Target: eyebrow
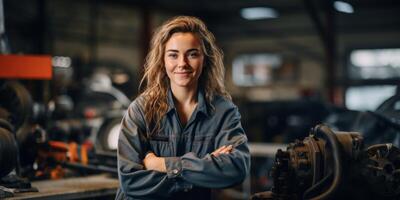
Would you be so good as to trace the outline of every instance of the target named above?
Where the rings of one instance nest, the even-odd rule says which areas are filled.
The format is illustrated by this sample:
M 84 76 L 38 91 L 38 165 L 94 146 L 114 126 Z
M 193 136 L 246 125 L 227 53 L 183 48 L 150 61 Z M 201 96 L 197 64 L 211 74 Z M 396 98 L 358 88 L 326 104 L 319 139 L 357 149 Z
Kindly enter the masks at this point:
M 194 48 L 191 49 L 190 49 L 186 52 L 190 52 L 197 51 L 197 52 L 201 50 Z
M 200 50 L 196 48 L 193 48 L 186 51 L 187 52 L 200 51 Z M 177 50 L 173 49 L 170 49 L 166 50 L 166 52 L 180 52 Z

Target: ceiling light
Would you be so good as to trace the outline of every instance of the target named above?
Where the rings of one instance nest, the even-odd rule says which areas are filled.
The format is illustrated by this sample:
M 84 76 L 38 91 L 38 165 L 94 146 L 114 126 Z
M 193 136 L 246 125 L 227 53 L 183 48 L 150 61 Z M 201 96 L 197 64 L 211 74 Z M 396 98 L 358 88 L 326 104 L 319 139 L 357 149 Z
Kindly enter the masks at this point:
M 266 7 L 253 7 L 251 8 L 245 8 L 241 9 L 241 16 L 246 19 L 249 20 L 256 20 L 263 19 L 276 18 L 278 17 L 278 13 L 275 9 Z
M 55 56 L 53 57 L 52 58 L 52 63 L 53 67 L 68 68 L 71 66 L 71 58 L 69 57 L 59 56 Z
M 400 48 L 395 48 L 391 49 L 367 49 L 353 50 L 350 55 L 350 59 L 351 63 L 352 64 L 357 67 L 369 68 L 370 67 L 388 67 L 393 69 L 400 68 Z
M 335 1 L 334 3 L 334 7 L 337 11 L 345 13 L 353 13 L 354 11 L 354 10 L 351 4 L 347 3 L 348 2 L 339 1 Z

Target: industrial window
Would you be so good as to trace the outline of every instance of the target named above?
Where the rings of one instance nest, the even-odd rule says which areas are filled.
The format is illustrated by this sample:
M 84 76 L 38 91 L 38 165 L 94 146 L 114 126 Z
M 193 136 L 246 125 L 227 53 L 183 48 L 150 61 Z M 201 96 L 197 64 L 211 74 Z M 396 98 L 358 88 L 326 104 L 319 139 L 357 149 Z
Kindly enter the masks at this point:
M 348 56 L 348 81 L 347 88 L 345 92 L 345 101 L 346 107 L 352 110 L 357 110 L 364 111 L 368 110 L 373 111 L 386 99 L 394 95 L 399 84 L 400 80 L 400 48 L 381 48 L 379 49 L 355 49 L 351 51 Z
M 349 71 L 350 79 L 381 79 L 400 78 L 400 48 L 393 48 L 389 49 L 359 49 L 351 51 L 350 56 L 350 64 Z
M 377 109 L 380 104 L 387 99 L 395 94 L 396 86 L 392 85 L 381 85 L 377 86 L 355 86 L 349 87 L 346 91 L 346 107 L 352 110 L 359 110 L 363 111 L 368 110 L 372 111 Z
M 232 71 L 233 83 L 237 86 L 266 86 L 272 84 L 270 83 L 293 81 L 297 75 L 296 71 L 295 63 L 293 59 L 283 58 L 283 56 L 278 54 L 268 53 L 260 53 L 258 54 L 242 54 L 236 57 L 233 61 Z

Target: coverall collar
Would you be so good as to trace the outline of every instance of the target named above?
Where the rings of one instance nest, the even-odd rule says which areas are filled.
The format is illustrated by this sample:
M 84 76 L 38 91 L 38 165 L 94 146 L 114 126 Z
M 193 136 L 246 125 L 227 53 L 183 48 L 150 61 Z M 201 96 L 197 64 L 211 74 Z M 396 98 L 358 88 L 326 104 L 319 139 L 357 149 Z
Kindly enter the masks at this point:
M 195 111 L 203 113 L 205 116 L 209 116 L 208 106 L 206 102 L 205 97 L 203 90 L 204 89 L 199 88 L 198 90 L 197 107 Z M 173 94 L 171 88 L 169 88 L 168 91 L 167 99 L 168 105 L 169 109 L 168 107 L 167 113 L 168 113 L 172 110 L 176 109 L 173 98 Z

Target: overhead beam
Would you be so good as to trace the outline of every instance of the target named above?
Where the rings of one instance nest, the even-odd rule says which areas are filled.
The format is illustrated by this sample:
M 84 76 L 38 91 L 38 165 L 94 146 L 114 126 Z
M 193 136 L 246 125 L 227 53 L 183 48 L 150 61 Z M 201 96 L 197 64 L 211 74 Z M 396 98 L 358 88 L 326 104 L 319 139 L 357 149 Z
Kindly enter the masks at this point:
M 333 0 L 328 0 L 323 2 L 323 9 L 325 12 L 326 25 L 325 26 L 318 14 L 318 10 L 312 0 L 303 0 L 305 6 L 313 23 L 316 28 L 318 34 L 324 47 L 326 56 L 326 68 L 325 72 L 326 76 L 326 80 L 325 84 L 328 91 L 328 97 L 331 102 L 337 104 L 342 104 L 341 96 L 338 99 L 335 93 L 335 82 L 336 72 L 335 68 L 336 64 L 336 32 L 335 15 L 333 7 Z

